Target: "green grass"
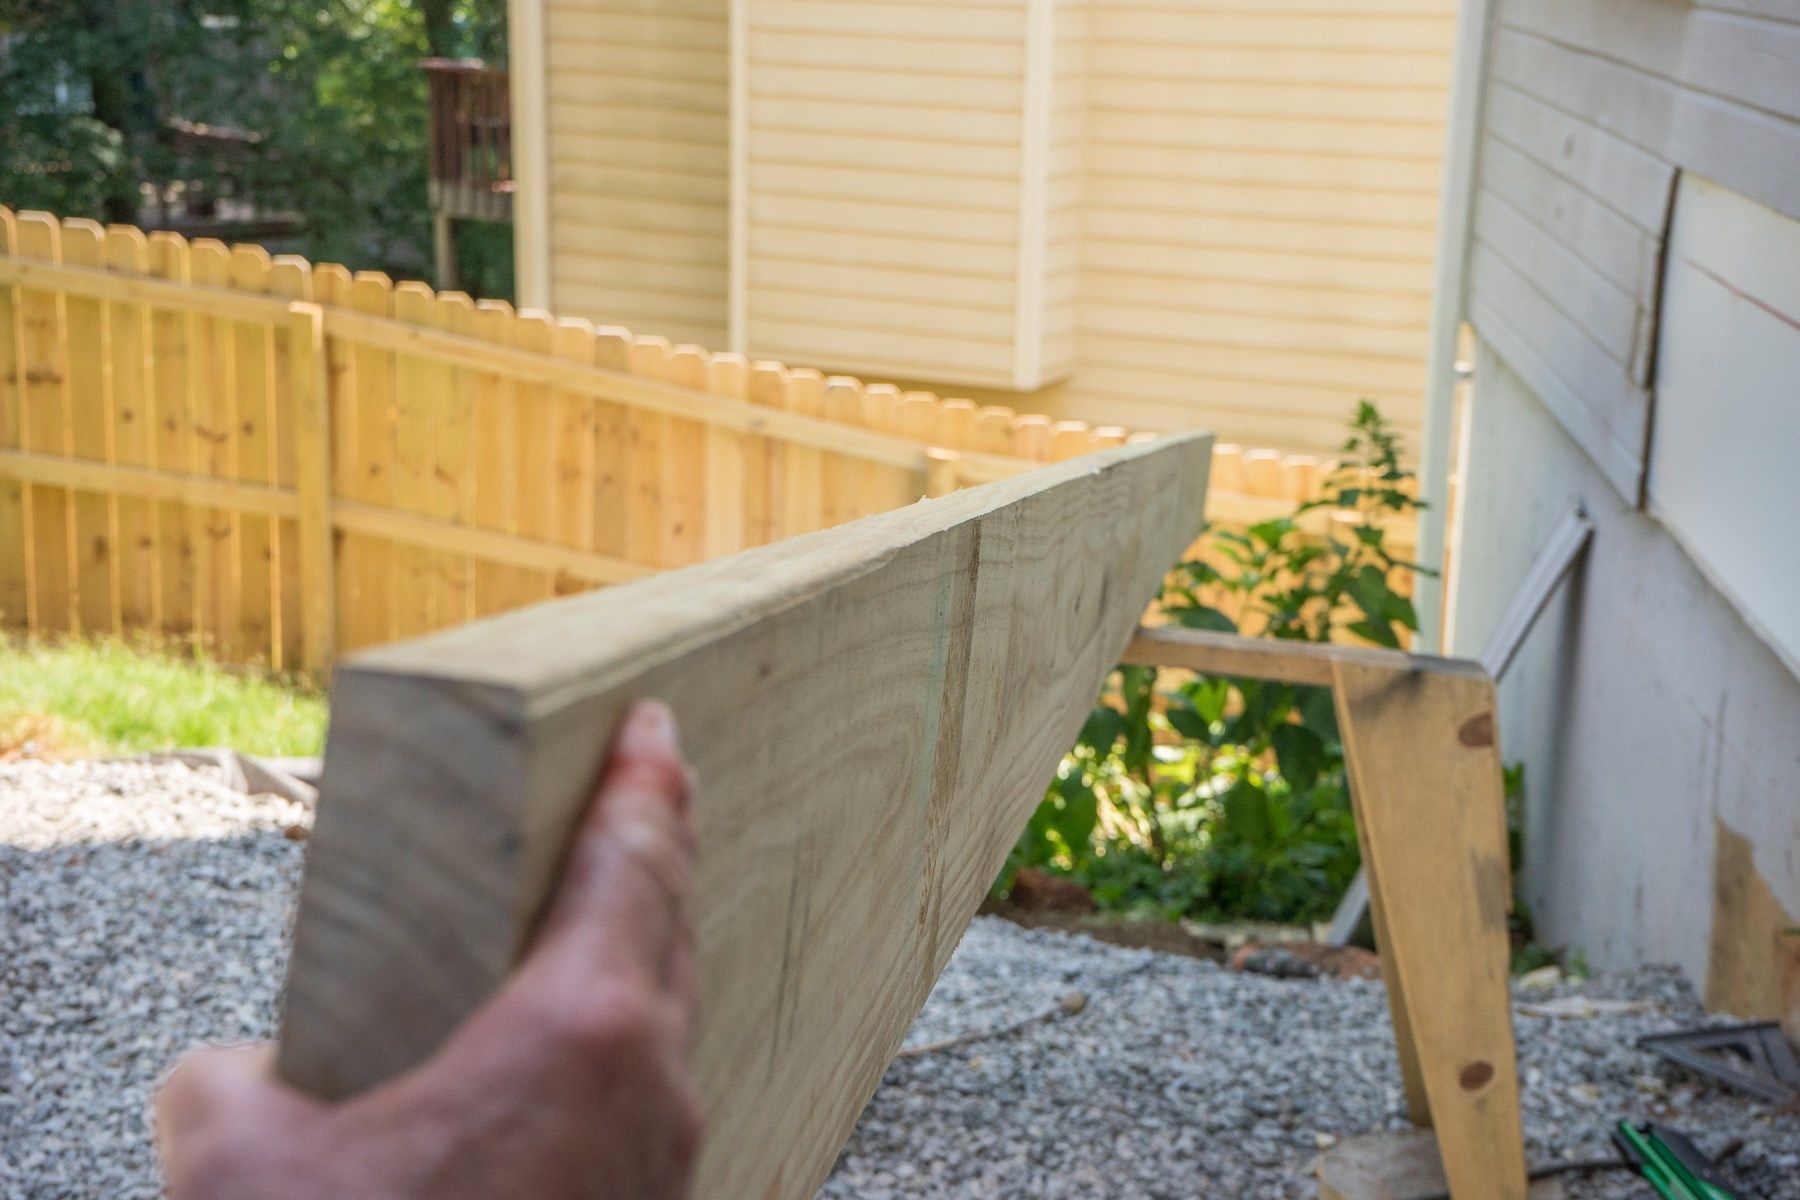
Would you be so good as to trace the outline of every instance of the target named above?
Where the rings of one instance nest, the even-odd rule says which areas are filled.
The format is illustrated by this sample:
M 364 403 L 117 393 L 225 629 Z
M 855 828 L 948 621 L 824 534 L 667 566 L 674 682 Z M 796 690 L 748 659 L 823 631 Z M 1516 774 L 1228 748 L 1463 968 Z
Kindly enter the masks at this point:
M 31 754 L 56 757 L 214 746 L 271 756 L 314 755 L 322 748 L 326 718 L 326 700 L 316 689 L 199 660 L 183 650 L 133 646 L 113 641 L 41 643 L 0 639 L 0 756 Z

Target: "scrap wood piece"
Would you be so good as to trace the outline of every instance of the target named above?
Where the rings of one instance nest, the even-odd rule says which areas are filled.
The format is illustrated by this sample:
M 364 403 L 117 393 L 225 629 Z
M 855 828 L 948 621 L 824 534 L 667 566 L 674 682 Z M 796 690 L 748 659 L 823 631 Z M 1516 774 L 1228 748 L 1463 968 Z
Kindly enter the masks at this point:
M 1377 1131 L 1343 1140 L 1322 1154 L 1315 1164 L 1320 1200 L 1450 1200 L 1435 1133 L 1428 1130 Z M 1528 1194 L 1529 1200 L 1562 1200 L 1566 1189 L 1553 1174 L 1534 1175 Z M 1563 1165 L 1586 1170 L 1617 1164 L 1585 1162 Z
M 1185 435 L 1111 450 L 745 554 L 480 622 L 354 658 L 337 672 L 319 814 L 307 865 L 286 994 L 278 1068 L 285 1078 L 322 1097 L 351 1095 L 422 1060 L 501 982 L 526 945 L 616 723 L 632 700 L 654 695 L 672 704 L 700 781 L 698 891 L 702 997 L 697 1069 L 710 1123 L 693 1194 L 703 1199 L 804 1197 L 816 1191 L 1163 577 L 1200 529 L 1211 437 Z

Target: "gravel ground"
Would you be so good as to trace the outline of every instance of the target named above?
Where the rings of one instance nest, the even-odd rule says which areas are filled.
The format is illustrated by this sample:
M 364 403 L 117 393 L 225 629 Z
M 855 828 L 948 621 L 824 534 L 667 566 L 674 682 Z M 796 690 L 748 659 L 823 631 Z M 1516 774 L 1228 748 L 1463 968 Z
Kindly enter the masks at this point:
M 1280 980 L 1234 974 L 1212 964 L 981 919 L 971 929 L 906 1043 L 913 1049 L 972 1034 L 974 1039 L 896 1059 L 822 1194 L 828 1197 L 1217 1197 L 1221 1200 L 1314 1197 L 1310 1162 L 1337 1138 L 1399 1124 L 1400 1090 L 1380 984 Z M 285 832 L 307 820 L 301 807 L 270 796 L 246 797 L 225 789 L 214 775 L 179 765 L 0 763 L 0 1197 L 155 1197 L 159 1191 L 144 1113 L 152 1083 L 180 1051 L 203 1042 L 268 1037 L 285 957 L 285 938 L 303 847 Z M 1531 1002 L 1574 995 L 1644 1002 L 1644 1010 L 1580 1018 L 1518 1017 L 1531 1161 L 1604 1154 L 1606 1127 L 1620 1116 L 1657 1118 L 1697 1132 L 1708 1149 L 1743 1138 L 1731 1162 L 1745 1200 L 1800 1199 L 1800 1119 L 1691 1081 L 1630 1046 L 1635 1035 L 1698 1020 L 1694 993 L 1671 971 L 1649 969 L 1531 995 Z M 1589 1176 L 1569 1188 L 1576 1200 L 1648 1196 L 1627 1176 Z M 980 1036 L 1036 1013 L 1053 1013 L 1000 1036 Z M 1057 1007 L 1074 990 L 1087 1000 L 1073 1016 Z

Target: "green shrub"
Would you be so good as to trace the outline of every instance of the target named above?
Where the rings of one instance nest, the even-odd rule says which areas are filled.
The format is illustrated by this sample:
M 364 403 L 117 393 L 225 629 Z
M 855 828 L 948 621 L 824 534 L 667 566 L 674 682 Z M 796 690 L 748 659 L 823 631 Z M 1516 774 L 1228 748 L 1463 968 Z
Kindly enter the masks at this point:
M 1018 867 L 1032 865 L 1066 875 L 1088 886 L 1104 909 L 1170 916 L 1305 921 L 1327 916 L 1359 864 L 1341 748 L 1329 690 L 1234 678 L 1196 677 L 1136 666 L 1118 667 L 995 886 L 1003 894 Z M 1278 639 L 1324 642 L 1346 633 L 1379 645 L 1398 648 L 1403 633 L 1418 628 L 1415 611 L 1398 586 L 1424 567 L 1395 558 L 1386 546 L 1386 520 L 1423 507 L 1408 489 L 1399 438 L 1366 400 L 1353 417 L 1342 464 L 1326 481 L 1320 496 L 1290 517 L 1208 534 L 1209 559 L 1184 562 L 1173 572 L 1160 597 L 1167 618 L 1190 628 L 1251 633 Z M 1357 514 L 1349 523 L 1332 522 L 1323 537 L 1304 530 L 1301 517 L 1315 509 L 1345 509 Z

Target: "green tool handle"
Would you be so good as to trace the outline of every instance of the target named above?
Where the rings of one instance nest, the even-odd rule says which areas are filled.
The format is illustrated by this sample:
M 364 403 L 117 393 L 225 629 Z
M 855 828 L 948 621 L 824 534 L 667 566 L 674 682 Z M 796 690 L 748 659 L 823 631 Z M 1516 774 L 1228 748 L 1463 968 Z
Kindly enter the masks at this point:
M 1628 1142 L 1637 1155 L 1639 1171 L 1663 1200 L 1701 1200 L 1698 1196 L 1683 1185 L 1665 1164 L 1656 1146 L 1628 1121 L 1620 1121 L 1617 1126 L 1620 1136 Z
M 1640 1160 L 1639 1171 L 1664 1200 L 1735 1200 L 1731 1193 L 1695 1175 L 1668 1146 L 1655 1136 L 1647 1136 L 1628 1121 L 1620 1121 L 1617 1127 L 1622 1137 L 1630 1143 Z

